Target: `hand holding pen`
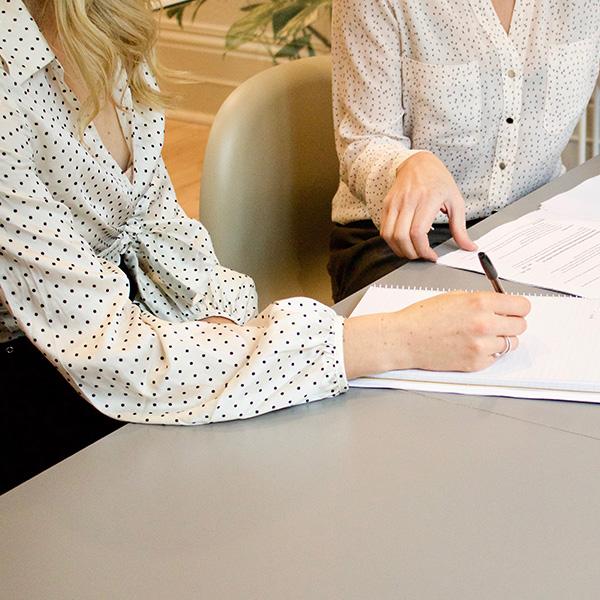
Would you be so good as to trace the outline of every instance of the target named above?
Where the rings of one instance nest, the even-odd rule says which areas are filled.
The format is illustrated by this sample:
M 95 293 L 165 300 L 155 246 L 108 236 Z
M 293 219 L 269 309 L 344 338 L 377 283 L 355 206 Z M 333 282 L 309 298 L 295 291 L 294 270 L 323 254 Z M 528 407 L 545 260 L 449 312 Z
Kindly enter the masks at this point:
M 478 257 L 485 274 L 494 289 L 496 293 L 504 294 L 506 293 L 499 280 L 497 271 L 493 264 L 485 252 L 479 252 Z M 505 341 L 505 347 L 503 351 L 499 352 L 495 352 L 492 356 L 495 358 L 499 358 L 509 353 L 512 350 L 513 344 L 510 336 L 502 336 Z

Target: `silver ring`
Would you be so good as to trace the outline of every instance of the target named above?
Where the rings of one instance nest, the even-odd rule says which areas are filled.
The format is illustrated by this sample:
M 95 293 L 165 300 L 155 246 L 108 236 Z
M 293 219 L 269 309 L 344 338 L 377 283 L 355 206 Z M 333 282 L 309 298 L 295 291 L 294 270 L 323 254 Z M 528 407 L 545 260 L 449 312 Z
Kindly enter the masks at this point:
M 505 347 L 503 351 L 494 353 L 492 355 L 495 359 L 500 358 L 505 355 L 509 353 L 512 349 L 512 343 L 510 337 L 506 336 L 501 336 L 504 338 L 505 342 Z

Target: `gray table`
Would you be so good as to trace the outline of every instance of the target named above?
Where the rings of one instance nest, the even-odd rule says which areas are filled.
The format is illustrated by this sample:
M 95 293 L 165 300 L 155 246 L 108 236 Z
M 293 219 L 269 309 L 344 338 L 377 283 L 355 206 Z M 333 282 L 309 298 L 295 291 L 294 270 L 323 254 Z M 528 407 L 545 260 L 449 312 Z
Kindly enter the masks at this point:
M 341 397 L 248 420 L 198 428 L 127 426 L 0 498 L 0 597 L 13 599 L 277 599 L 416 599 L 596 598 L 600 597 L 600 406 L 581 404 L 374 390 L 352 390 Z M 416 262 L 385 278 L 390 283 L 478 288 L 487 287 L 481 276 Z M 474 236 L 536 207 L 546 197 L 600 172 L 599 157 L 474 228 Z M 357 297 L 340 304 L 341 311 L 348 311 Z

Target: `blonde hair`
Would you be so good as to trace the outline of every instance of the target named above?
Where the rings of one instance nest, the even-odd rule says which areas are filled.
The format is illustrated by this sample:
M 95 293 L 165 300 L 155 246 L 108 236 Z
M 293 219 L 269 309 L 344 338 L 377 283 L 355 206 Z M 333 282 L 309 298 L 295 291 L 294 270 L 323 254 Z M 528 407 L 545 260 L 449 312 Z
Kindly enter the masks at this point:
M 133 98 L 138 102 L 153 108 L 163 108 L 169 104 L 170 98 L 151 85 L 144 75 L 144 68 L 148 68 L 154 76 L 161 70 L 157 62 L 154 49 L 157 38 L 157 24 L 150 8 L 151 0 L 53 0 L 58 37 L 68 59 L 78 70 L 90 93 L 83 106 L 82 127 L 87 126 L 106 103 L 111 101 L 121 69 L 125 72 Z

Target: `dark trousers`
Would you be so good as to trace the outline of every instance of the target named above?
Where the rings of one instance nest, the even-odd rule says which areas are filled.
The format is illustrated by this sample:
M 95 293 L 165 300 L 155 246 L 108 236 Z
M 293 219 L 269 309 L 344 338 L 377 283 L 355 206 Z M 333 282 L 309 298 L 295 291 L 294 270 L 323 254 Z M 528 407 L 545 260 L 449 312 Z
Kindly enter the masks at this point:
M 408 262 L 408 260 L 395 255 L 382 237 L 372 221 L 357 221 L 344 225 L 334 224 L 329 243 L 329 263 L 327 267 L 331 281 L 331 286 L 334 302 L 340 301 Z M 446 225 L 435 225 L 434 229 L 429 232 L 429 243 L 432 248 L 450 239 L 450 228 Z M 467 221 L 467 227 L 474 225 L 482 219 Z
M 0 346 L 0 494 L 23 482 L 115 430 L 124 424 L 102 414 L 80 396 L 62 376 L 25 337 Z

